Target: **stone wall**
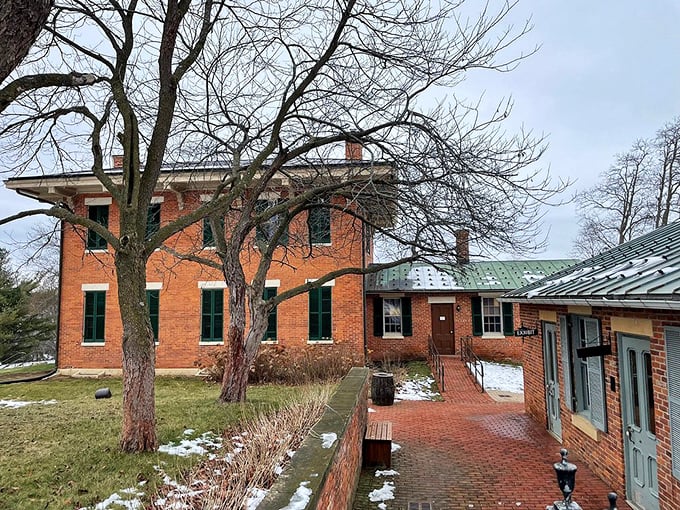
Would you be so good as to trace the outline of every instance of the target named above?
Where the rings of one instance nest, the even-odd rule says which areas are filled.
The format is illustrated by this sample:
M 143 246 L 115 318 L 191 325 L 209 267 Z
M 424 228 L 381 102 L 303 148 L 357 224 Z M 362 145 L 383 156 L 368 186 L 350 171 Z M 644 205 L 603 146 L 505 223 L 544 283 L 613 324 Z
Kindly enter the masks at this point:
M 323 416 L 313 428 L 293 457 L 290 464 L 271 489 L 264 501 L 258 506 L 258 510 L 278 510 L 287 506 L 296 497 L 308 498 L 306 505 L 298 508 L 325 510 L 351 510 L 362 462 L 362 443 L 367 421 L 367 401 L 370 381 L 369 370 L 365 368 L 352 368 L 333 395 Z

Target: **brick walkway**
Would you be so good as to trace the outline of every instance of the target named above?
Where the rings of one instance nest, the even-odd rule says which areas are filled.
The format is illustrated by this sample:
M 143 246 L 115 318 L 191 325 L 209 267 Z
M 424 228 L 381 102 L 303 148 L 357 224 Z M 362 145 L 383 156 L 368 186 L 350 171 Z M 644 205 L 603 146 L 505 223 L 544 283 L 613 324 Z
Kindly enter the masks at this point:
M 369 420 L 389 420 L 393 422 L 393 441 L 402 447 L 392 456 L 392 468 L 400 475 L 388 477 L 375 477 L 375 469 L 365 469 L 362 473 L 353 510 L 377 510 L 379 502 L 369 502 L 368 495 L 371 490 L 381 488 L 386 481 L 394 481 L 396 498 L 385 502 L 388 510 L 409 510 L 409 502 L 430 502 L 432 510 L 469 510 L 510 509 L 543 510 L 560 496 L 552 464 L 560 459 L 559 452 L 561 445 L 540 426 L 529 419 L 522 404 L 493 401 L 488 395 L 480 393 L 457 356 L 445 359 L 446 387 L 445 402 L 403 401 L 387 407 L 371 406 L 377 412 L 369 413 Z M 574 499 L 585 510 L 600 510 L 608 508 L 608 487 L 574 455 L 568 458 L 578 466 Z M 630 510 L 619 497 L 618 510 Z

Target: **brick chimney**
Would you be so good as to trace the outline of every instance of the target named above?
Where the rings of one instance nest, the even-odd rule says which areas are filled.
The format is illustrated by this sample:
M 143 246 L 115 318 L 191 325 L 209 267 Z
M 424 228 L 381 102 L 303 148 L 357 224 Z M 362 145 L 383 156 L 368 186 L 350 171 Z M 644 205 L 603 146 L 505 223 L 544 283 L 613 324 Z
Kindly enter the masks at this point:
M 354 142 L 346 141 L 345 146 L 345 159 L 353 161 L 360 161 L 363 159 L 362 150 L 362 146 L 359 142 Z
M 114 155 L 112 156 L 113 164 L 113 168 L 118 169 L 124 168 L 123 167 L 123 162 L 124 156 L 122 155 Z
M 456 257 L 458 264 L 466 264 L 470 262 L 469 247 L 469 231 L 465 229 L 460 229 L 455 232 L 456 242 Z

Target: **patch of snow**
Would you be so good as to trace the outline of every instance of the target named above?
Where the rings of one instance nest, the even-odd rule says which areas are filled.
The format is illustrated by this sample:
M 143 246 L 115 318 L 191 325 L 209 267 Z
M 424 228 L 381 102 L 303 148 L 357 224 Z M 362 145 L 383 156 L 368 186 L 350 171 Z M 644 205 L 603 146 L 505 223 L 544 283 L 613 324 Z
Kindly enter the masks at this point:
M 45 405 L 49 405 L 58 404 L 57 400 L 51 399 L 52 400 L 30 401 L 6 400 L 0 400 L 0 408 L 19 408 L 34 404 Z
M 304 510 L 309 502 L 312 494 L 312 490 L 306 486 L 311 482 L 306 481 L 301 483 L 295 493 L 291 498 L 288 505 L 280 510 Z
M 376 477 L 385 476 L 396 476 L 400 474 L 395 470 L 378 470 L 374 473 Z
M 195 430 L 190 428 L 189 428 L 185 430 L 184 429 L 183 435 L 191 435 L 195 433 Z
M 394 493 L 395 487 L 393 482 L 384 482 L 384 486 L 380 489 L 376 489 L 370 492 L 368 496 L 371 502 L 379 502 L 394 499 Z
M 424 378 L 409 380 L 400 383 L 395 392 L 395 399 L 402 400 L 408 400 L 412 401 L 417 400 L 432 400 L 439 394 L 430 390 L 431 386 L 434 382 L 434 379 L 430 377 L 424 377 Z
M 159 452 L 184 457 L 192 455 L 203 455 L 222 446 L 222 439 L 211 432 L 207 432 L 193 439 L 181 439 L 178 444 L 172 442 L 167 444 L 161 445 L 158 449 Z
M 321 434 L 322 446 L 322 448 L 327 449 L 332 447 L 333 445 L 337 440 L 337 435 L 338 434 L 330 432 L 332 433 L 325 433 Z
M 264 499 L 269 491 L 264 489 L 256 488 L 251 488 L 246 503 L 246 510 L 255 510 Z
M 383 502 L 382 502 L 378 504 L 378 509 L 381 510 L 385 510 L 387 509 L 387 505 Z
M 144 493 L 139 491 L 135 488 L 126 488 L 115 493 L 93 507 L 84 507 L 79 510 L 106 510 L 111 508 L 120 509 L 121 507 L 127 510 L 140 510 L 144 507 L 140 498 Z
M 394 442 L 392 442 L 391 451 L 391 453 L 394 453 L 401 449 L 401 446 L 398 444 Z
M 524 393 L 523 374 L 523 368 L 520 366 L 482 361 L 484 373 L 484 388 L 487 390 L 494 390 L 505 391 L 513 393 Z

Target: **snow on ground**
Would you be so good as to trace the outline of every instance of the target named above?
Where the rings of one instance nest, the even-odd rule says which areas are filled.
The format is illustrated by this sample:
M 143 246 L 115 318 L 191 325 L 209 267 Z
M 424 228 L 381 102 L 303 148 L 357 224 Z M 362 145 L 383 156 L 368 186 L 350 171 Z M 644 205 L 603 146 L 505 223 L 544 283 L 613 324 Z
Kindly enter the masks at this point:
M 400 474 L 397 471 L 393 470 L 378 470 L 374 473 L 376 477 L 385 476 L 396 476 Z
M 2 370 L 16 368 L 25 367 L 53 362 L 54 362 L 54 358 L 48 357 L 43 360 L 39 361 L 21 362 L 16 363 L 2 364 L 0 362 L 0 369 Z
M 484 372 L 484 386 L 485 390 L 495 390 L 504 391 L 512 393 L 524 393 L 523 374 L 523 370 L 521 366 L 482 361 Z
M 280 510 L 304 510 L 309 502 L 312 494 L 312 490 L 306 486 L 311 482 L 306 481 L 301 483 L 295 493 L 291 498 L 288 505 Z
M 180 456 L 184 457 L 192 455 L 203 455 L 222 446 L 222 438 L 209 431 L 199 436 L 192 439 L 181 439 L 178 443 L 172 442 L 159 446 L 158 451 L 166 454 Z M 194 433 L 194 429 L 188 429 L 184 431 L 184 436 L 189 436 Z
M 323 449 L 331 448 L 333 445 L 337 440 L 337 434 L 332 432 L 333 433 L 325 433 L 321 434 L 322 446 Z
M 393 482 L 386 481 L 381 489 L 376 489 L 370 492 L 368 496 L 371 502 L 383 502 L 387 500 L 395 499 L 394 493 L 395 487 Z
M 57 404 L 57 400 L 51 399 L 53 400 L 29 401 L 7 400 L 0 400 L 0 408 L 19 408 L 34 404 L 47 405 Z
M 395 400 L 432 400 L 440 394 L 431 391 L 431 387 L 434 383 L 434 379 L 430 377 L 424 377 L 401 382 L 397 387 L 395 393 Z

